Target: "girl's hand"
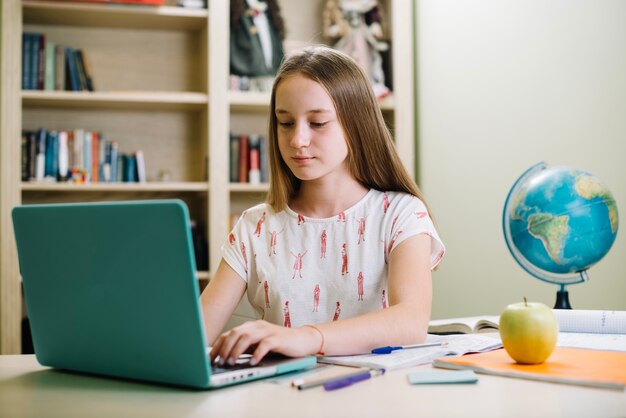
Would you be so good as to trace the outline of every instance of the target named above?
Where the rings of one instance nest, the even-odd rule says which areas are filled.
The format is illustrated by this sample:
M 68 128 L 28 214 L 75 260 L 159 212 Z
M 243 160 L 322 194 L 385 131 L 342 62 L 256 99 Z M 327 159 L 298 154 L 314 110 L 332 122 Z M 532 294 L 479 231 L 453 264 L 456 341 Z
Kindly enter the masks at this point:
M 231 330 L 220 335 L 215 342 L 210 353 L 212 363 L 219 356 L 223 364 L 234 365 L 237 359 L 241 354 L 252 351 L 251 365 L 256 365 L 270 351 L 292 357 L 299 357 L 309 355 L 317 352 L 321 344 L 321 335 L 311 327 L 288 328 L 276 325 L 263 320 L 259 320 L 245 323 Z

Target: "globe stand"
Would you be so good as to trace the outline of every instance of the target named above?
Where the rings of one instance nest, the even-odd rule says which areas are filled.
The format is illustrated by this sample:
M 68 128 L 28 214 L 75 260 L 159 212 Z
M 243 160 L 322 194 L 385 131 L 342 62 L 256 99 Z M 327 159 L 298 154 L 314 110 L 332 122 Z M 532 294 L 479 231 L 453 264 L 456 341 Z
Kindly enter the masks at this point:
M 572 309 L 569 300 L 569 295 L 567 290 L 564 289 L 566 289 L 565 285 L 560 285 L 560 289 L 557 291 L 557 295 L 556 302 L 554 308 L 555 309 Z

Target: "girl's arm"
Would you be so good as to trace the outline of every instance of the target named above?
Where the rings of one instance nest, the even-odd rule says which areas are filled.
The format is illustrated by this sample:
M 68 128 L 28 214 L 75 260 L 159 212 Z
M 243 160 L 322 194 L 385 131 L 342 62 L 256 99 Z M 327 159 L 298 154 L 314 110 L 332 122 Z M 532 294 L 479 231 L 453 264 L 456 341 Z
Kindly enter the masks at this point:
M 202 293 L 200 299 L 204 320 L 207 342 L 210 345 L 218 336 L 235 310 L 243 295 L 246 289 L 246 284 L 234 270 L 222 259 L 214 276 Z
M 250 322 L 223 334 L 218 338 L 211 353 L 212 358 L 218 355 L 223 359 L 235 359 L 252 346 L 256 346 L 253 355 L 253 362 L 257 362 L 270 351 L 281 353 L 290 356 L 303 356 L 321 351 L 329 355 L 343 355 L 368 352 L 378 346 L 419 343 L 425 340 L 430 315 L 432 299 L 432 281 L 430 265 L 431 237 L 425 234 L 420 234 L 405 240 L 396 247 L 389 258 L 389 308 L 340 321 L 318 324 L 313 327 L 286 328 L 263 321 Z

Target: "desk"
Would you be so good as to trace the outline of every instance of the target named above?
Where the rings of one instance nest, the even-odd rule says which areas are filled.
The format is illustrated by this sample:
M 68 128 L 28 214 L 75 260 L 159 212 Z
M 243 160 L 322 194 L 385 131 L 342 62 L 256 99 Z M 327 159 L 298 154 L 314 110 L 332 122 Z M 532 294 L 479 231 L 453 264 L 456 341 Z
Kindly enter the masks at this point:
M 33 355 L 0 355 L 0 417 L 205 417 L 347 417 L 380 417 L 430 416 L 453 417 L 459 416 L 486 417 L 612 417 L 626 416 L 626 392 L 573 386 L 481 375 L 478 383 L 471 385 L 444 385 L 412 386 L 407 383 L 406 373 L 417 368 L 393 371 L 385 375 L 333 392 L 326 392 L 321 388 L 299 391 L 289 386 L 262 381 L 211 391 L 196 391 L 61 372 L 40 366 Z

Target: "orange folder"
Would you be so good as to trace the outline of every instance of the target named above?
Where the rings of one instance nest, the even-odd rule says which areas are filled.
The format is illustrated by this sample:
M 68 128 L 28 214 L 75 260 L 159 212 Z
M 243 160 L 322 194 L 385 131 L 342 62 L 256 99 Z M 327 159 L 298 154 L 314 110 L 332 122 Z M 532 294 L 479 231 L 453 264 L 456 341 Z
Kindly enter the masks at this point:
M 626 352 L 608 351 L 574 348 L 557 347 L 545 363 L 534 365 L 521 365 L 511 359 L 504 349 L 458 357 L 444 358 L 435 359 L 432 366 L 453 369 L 470 369 L 480 373 L 527 379 L 622 390 L 626 387 Z

